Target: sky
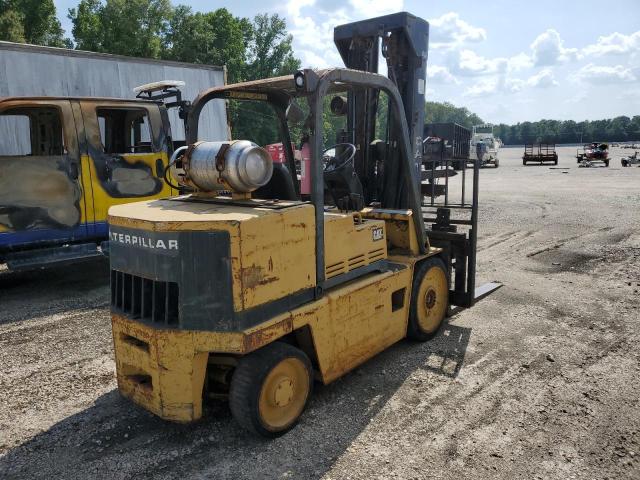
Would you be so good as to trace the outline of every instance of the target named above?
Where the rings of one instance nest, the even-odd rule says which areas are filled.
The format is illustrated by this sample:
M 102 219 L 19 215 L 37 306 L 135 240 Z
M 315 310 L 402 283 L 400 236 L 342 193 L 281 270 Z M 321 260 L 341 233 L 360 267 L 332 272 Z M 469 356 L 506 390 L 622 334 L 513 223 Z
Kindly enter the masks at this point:
M 493 0 L 485 2 L 470 0 L 410 0 L 402 1 L 380 0 L 262 0 L 257 9 L 255 0 L 236 0 L 228 3 L 208 0 L 183 0 L 172 2 L 190 5 L 195 11 L 208 11 L 224 7 L 237 16 L 252 17 L 258 13 L 276 13 L 284 17 L 293 39 L 294 52 L 305 67 L 344 66 L 333 43 L 333 29 L 336 25 L 401 11 L 407 11 L 428 21 L 430 25 L 429 56 L 427 66 L 427 100 L 450 102 L 458 106 L 465 106 L 488 122 L 513 124 L 517 122 L 550 119 L 583 121 L 614 117 L 620 115 L 640 115 L 640 0 Z M 55 0 L 61 22 L 70 36 L 71 26 L 65 14 L 79 0 Z

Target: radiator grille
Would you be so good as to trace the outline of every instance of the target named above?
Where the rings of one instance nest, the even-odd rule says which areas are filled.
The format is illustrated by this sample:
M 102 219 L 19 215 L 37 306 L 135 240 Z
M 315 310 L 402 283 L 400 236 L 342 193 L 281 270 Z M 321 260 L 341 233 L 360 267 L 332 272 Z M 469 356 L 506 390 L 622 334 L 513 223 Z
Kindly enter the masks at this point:
M 179 292 L 178 284 L 174 282 L 155 281 L 142 277 L 113 270 L 111 270 L 111 304 L 112 308 L 121 312 L 131 318 L 169 326 L 177 326 L 179 322 L 179 310 L 178 306 Z

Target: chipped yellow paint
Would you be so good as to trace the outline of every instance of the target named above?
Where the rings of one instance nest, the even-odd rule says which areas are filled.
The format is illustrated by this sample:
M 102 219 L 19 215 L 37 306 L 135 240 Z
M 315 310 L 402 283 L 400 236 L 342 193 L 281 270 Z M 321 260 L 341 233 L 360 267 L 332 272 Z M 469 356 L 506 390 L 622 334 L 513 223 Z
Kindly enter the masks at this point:
M 402 270 L 372 275 L 327 292 L 323 298 L 293 312 L 293 328 L 296 330 L 308 325 L 310 328 L 322 381 L 328 383 L 341 376 L 394 343 L 406 336 L 412 268 L 408 267 Z M 393 292 L 404 289 L 402 306 L 393 312 L 391 297 Z
M 356 268 L 368 265 L 373 262 L 387 258 L 387 246 L 385 238 L 385 221 L 365 219 L 358 215 L 339 213 L 325 213 L 324 217 L 325 221 L 324 231 L 325 245 L 325 275 L 327 279 L 346 273 Z
M 419 247 L 417 237 L 413 223 L 412 214 L 411 210 L 402 211 L 396 210 L 387 210 L 368 208 L 364 208 L 361 213 L 366 218 L 385 220 L 387 238 L 389 245 L 389 249 L 399 249 L 415 255 L 419 254 Z M 427 239 L 427 248 L 429 248 L 429 244 Z
M 400 265 L 390 271 L 369 274 L 326 291 L 320 299 L 274 317 L 266 318 L 259 325 L 242 331 L 226 332 L 173 330 L 147 326 L 116 314 L 112 315 L 118 382 L 122 394 L 165 419 L 186 422 L 199 418 L 202 413 L 202 391 L 208 362 L 215 362 L 217 357 L 246 355 L 290 333 L 309 330 L 312 348 L 308 355 L 316 360 L 320 378 L 325 384 L 333 381 L 406 336 L 414 265 L 422 259 L 440 253 L 440 249 L 429 247 L 427 255 L 418 255 L 409 212 L 391 213 L 368 211 L 360 215 L 325 213 L 326 262 L 344 262 L 344 270 L 388 256 L 387 241 L 393 254 L 388 259 Z M 295 203 L 280 209 L 233 205 L 202 201 L 155 200 L 110 208 L 110 224 L 152 231 L 206 230 L 228 231 L 231 239 L 232 273 L 234 309 L 238 311 L 285 297 L 302 289 L 315 286 L 315 243 L 314 210 L 312 205 Z M 389 224 L 407 225 L 398 227 L 392 239 L 385 237 Z
M 202 411 L 202 390 L 209 353 L 245 355 L 305 326 L 310 328 L 321 380 L 328 384 L 406 336 L 413 266 L 413 261 L 406 264 L 407 268 L 366 277 L 328 291 L 321 299 L 271 319 L 255 327 L 239 332 L 210 332 L 161 329 L 141 324 L 114 313 L 112 317 L 118 384 L 123 395 L 165 419 L 186 422 L 200 418 Z M 398 290 L 402 291 L 402 304 L 393 309 L 392 294 Z M 150 386 L 144 386 L 139 379 L 151 378 Z
M 280 202 L 290 207 L 275 209 L 222 204 L 204 201 L 196 202 L 173 200 L 156 200 L 112 207 L 109 212 L 109 224 L 152 231 L 187 231 L 213 230 L 229 232 L 230 239 L 234 310 L 240 312 L 315 286 L 315 257 L 309 253 L 315 251 L 315 233 L 314 209 L 312 205 L 290 202 Z
M 247 354 L 291 332 L 292 328 L 291 314 L 287 313 L 265 322 L 258 327 L 240 332 L 209 332 L 163 329 L 154 328 L 129 319 L 121 315 L 112 314 L 112 325 L 118 386 L 122 395 L 165 419 L 180 422 L 188 422 L 201 418 L 203 387 L 209 353 Z

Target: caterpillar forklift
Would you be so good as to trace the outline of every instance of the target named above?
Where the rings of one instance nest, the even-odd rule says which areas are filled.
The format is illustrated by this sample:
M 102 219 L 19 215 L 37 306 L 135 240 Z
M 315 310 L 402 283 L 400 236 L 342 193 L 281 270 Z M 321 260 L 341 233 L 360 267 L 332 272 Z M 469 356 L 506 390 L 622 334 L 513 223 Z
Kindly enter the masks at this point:
M 188 112 L 188 144 L 176 150 L 171 160 L 171 177 L 185 193 L 175 197 L 115 206 L 109 210 L 112 322 L 118 385 L 121 394 L 167 421 L 190 422 L 202 417 L 204 397 L 227 398 L 235 420 L 249 431 L 268 437 L 280 436 L 294 426 L 306 407 L 316 381 L 328 384 L 405 337 L 422 342 L 435 336 L 451 306 L 468 307 L 498 286 L 493 284 L 475 290 L 475 233 L 477 218 L 477 187 L 473 194 L 472 221 L 458 220 L 446 207 L 437 207 L 435 222 L 427 232 L 425 221 L 437 195 L 433 182 L 450 170 L 423 168 L 422 147 L 428 23 L 406 12 L 336 27 L 334 40 L 348 68 L 298 71 L 293 75 L 216 87 L 200 93 Z M 264 102 L 276 114 L 286 161 L 278 170 L 265 150 L 249 140 L 203 141 L 198 138 L 199 115 L 206 103 L 217 100 Z M 311 191 L 308 197 L 301 195 L 292 145 L 293 121 L 299 121 L 310 147 Z M 323 132 L 324 97 L 331 98 L 332 110 L 348 117 L 338 144 L 326 148 Z M 388 121 L 383 140 L 374 138 L 381 99 L 388 100 Z M 388 78 L 377 73 L 380 48 L 387 62 Z M 467 233 L 457 232 L 455 222 L 472 227 Z M 427 177 L 432 187 L 420 184 Z

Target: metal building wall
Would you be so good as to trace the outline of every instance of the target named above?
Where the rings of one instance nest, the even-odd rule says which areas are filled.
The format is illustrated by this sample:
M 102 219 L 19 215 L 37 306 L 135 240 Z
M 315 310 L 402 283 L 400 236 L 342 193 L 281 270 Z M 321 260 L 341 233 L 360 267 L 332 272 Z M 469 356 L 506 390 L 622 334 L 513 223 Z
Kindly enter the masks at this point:
M 224 71 L 222 67 L 196 65 L 183 63 L 158 61 L 46 47 L 0 42 L 0 97 L 7 96 L 93 96 L 131 99 L 135 97 L 133 88 L 142 84 L 163 80 L 181 80 L 187 83 L 182 89 L 184 99 L 192 101 L 201 90 L 224 84 Z M 200 118 L 200 130 L 202 140 L 226 140 L 228 135 L 224 101 L 216 100 L 207 105 Z M 175 110 L 171 109 L 170 114 L 173 135 L 175 139 L 184 139 L 184 127 Z

